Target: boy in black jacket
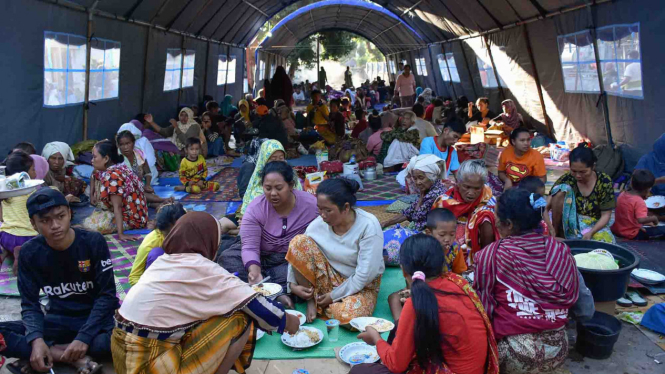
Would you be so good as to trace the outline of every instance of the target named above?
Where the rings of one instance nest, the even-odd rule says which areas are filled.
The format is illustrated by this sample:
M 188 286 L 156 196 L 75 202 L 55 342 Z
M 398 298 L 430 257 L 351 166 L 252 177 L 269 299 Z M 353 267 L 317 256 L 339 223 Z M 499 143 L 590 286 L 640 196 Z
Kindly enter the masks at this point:
M 0 323 L 0 336 L 4 337 L 7 347 L 0 354 L 21 359 L 11 365 L 18 369 L 24 368 L 29 364 L 35 370 L 41 372 L 48 371 L 56 361 L 73 365 L 83 373 L 98 372 L 99 366 L 90 356 L 97 358 L 110 357 L 110 336 L 114 327 L 113 313 L 119 306 L 115 285 L 112 262 L 107 244 L 101 234 L 70 228 L 71 214 L 66 198 L 57 190 L 45 188 L 34 193 L 27 201 L 28 212 L 33 226 L 39 235 L 22 246 L 19 261 L 18 286 L 22 301 L 22 321 Z M 48 313 L 44 316 L 39 301 L 40 289 L 48 296 L 50 303 Z

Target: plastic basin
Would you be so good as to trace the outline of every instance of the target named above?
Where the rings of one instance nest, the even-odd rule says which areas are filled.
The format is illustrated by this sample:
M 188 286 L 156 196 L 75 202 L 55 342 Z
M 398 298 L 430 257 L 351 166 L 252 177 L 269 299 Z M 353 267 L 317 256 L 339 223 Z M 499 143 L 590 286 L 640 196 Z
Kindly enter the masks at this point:
M 604 249 L 610 252 L 619 263 L 620 268 L 615 270 L 595 270 L 583 268 L 578 268 L 593 296 L 595 302 L 600 302 L 615 301 L 623 296 L 626 292 L 632 270 L 636 268 L 639 264 L 639 257 L 630 250 L 617 245 L 602 242 L 581 240 L 566 240 L 565 242 L 571 249 L 573 255 L 589 252 L 595 249 Z
M 605 313 L 599 312 L 595 312 L 592 318 L 586 322 L 577 322 L 577 338 L 575 348 L 578 352 L 584 356 L 595 359 L 605 359 L 610 357 L 613 351 L 613 347 L 618 339 L 622 326 L 621 322 L 616 318 Z

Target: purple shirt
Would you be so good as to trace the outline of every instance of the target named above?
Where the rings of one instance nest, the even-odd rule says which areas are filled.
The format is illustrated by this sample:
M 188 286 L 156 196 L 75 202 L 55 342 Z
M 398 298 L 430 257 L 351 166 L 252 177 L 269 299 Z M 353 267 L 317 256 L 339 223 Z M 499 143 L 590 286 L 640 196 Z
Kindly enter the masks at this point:
M 290 242 L 296 235 L 304 234 L 308 226 L 318 215 L 317 200 L 315 196 L 303 191 L 293 190 L 296 200 L 295 206 L 287 217 L 283 217 L 278 214 L 264 195 L 256 197 L 248 206 L 240 226 L 240 235 L 242 239 L 242 259 L 246 269 L 253 264 L 260 265 L 260 253 L 265 252 L 275 252 L 286 253 Z

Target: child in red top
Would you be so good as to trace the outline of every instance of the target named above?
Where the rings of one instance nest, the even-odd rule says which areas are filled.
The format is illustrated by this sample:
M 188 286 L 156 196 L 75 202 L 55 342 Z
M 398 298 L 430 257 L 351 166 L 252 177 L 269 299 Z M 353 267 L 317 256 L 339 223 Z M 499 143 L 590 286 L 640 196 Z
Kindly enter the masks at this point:
M 648 240 L 650 236 L 643 227 L 644 225 L 657 226 L 659 222 L 657 216 L 649 216 L 645 200 L 649 193 L 649 191 L 655 183 L 655 178 L 651 171 L 638 169 L 633 172 L 631 180 L 631 189 L 621 193 L 617 200 L 615 219 L 615 223 L 611 227 L 612 232 L 616 235 L 627 239 Z
M 355 111 L 355 115 L 358 122 L 357 123 L 353 129 L 351 136 L 353 138 L 358 138 L 361 132 L 362 133 L 368 127 L 368 123 L 365 117 L 365 112 L 361 109 L 359 109 Z
M 484 373 L 495 374 L 499 372 L 498 351 L 489 320 L 476 293 L 463 278 L 451 272 L 442 273 L 444 262 L 444 253 L 438 241 L 432 237 L 422 234 L 417 234 L 406 239 L 400 248 L 400 261 L 405 279 L 410 286 L 412 296 L 406 302 L 392 342 L 385 342 L 374 328 L 369 327 L 357 337 L 370 345 L 376 345 L 382 364 L 362 364 L 353 367 L 349 374 L 370 373 L 374 374 L 405 373 L 409 374 L 432 373 L 458 373 L 479 374 Z

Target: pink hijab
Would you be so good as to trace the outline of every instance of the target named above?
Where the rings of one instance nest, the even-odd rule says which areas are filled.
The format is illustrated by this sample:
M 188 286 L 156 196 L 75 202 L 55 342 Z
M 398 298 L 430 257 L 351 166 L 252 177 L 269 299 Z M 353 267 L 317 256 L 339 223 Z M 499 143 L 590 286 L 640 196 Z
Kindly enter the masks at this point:
M 523 121 L 522 115 L 518 113 L 515 103 L 511 99 L 507 99 L 501 103 L 504 108 L 505 106 L 505 113 L 501 113 L 501 117 L 504 124 L 514 129 L 519 127 L 521 122 Z
M 43 180 L 48 172 L 49 170 L 49 166 L 48 162 L 44 157 L 37 155 L 32 154 L 34 155 L 30 155 L 34 162 L 34 166 L 36 174 L 36 179 L 40 179 Z

